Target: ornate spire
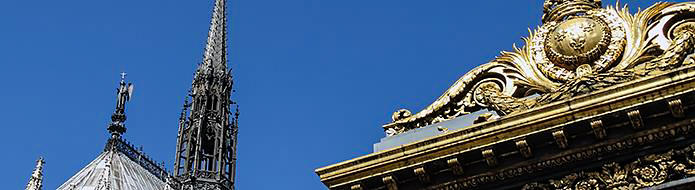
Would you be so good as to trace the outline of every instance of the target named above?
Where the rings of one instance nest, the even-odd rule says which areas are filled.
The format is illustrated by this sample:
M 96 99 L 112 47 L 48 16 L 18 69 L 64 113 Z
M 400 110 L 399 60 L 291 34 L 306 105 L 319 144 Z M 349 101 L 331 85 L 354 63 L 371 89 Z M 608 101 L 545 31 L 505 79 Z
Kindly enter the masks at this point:
M 236 152 L 236 133 L 237 129 L 236 118 L 230 107 L 233 103 L 231 99 L 233 83 L 231 72 L 227 69 L 226 0 L 215 0 L 215 4 L 209 34 L 202 64 L 197 69 L 190 92 L 191 104 L 185 103 L 184 109 L 179 120 L 179 130 L 177 142 L 176 161 L 174 165 L 174 174 L 186 189 L 213 189 L 230 190 L 234 189 L 234 179 Z
M 216 0 L 215 3 L 209 31 L 202 63 L 199 67 L 195 77 L 213 72 L 217 73 L 226 71 L 227 67 L 227 33 L 226 4 L 226 0 Z
M 125 112 L 125 103 L 129 100 L 132 95 L 135 86 L 130 83 L 126 84 L 125 79 L 126 73 L 121 73 L 121 80 L 119 84 L 119 88 L 117 88 L 117 103 L 115 112 L 111 116 L 112 121 L 109 125 L 107 129 L 112 135 L 112 138 L 117 138 L 127 131 L 126 130 L 124 123 L 126 119 Z
M 45 162 L 42 156 L 37 160 L 37 164 L 33 172 L 27 185 L 26 190 L 41 190 L 42 188 L 43 170 L 43 166 Z

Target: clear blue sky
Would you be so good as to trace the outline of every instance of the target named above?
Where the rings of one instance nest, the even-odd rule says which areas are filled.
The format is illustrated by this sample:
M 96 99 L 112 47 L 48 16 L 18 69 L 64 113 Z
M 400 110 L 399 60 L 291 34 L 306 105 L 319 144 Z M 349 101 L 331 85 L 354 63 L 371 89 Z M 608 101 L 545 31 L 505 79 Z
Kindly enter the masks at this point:
M 241 104 L 241 122 L 239 138 L 238 189 L 325 189 L 312 170 L 372 152 L 372 145 L 384 136 L 381 125 L 389 122 L 391 113 L 400 107 L 416 111 L 428 105 L 466 71 L 493 58 L 499 51 L 512 49 L 512 45 L 528 34 L 527 28 L 537 28 L 542 12 L 542 0 L 487 1 L 438 0 L 434 1 L 399 0 L 230 0 L 230 63 L 233 68 L 236 93 L 233 97 Z M 1 0 L 0 5 L 0 63 L 2 67 L 0 97 L 2 101 L 0 142 L 3 151 L 0 189 L 23 189 L 38 156 L 46 157 L 44 188 L 54 189 L 101 153 L 107 137 L 106 126 L 115 105 L 115 91 L 120 71 L 129 72 L 128 79 L 136 85 L 134 96 L 127 109 L 128 120 L 126 138 L 134 144 L 142 145 L 149 155 L 171 168 L 174 157 L 178 115 L 186 92 L 190 87 L 194 69 L 201 59 L 212 8 L 212 0 L 31 0 Z M 633 9 L 648 6 L 649 2 L 629 2 Z M 615 5 L 614 1 L 606 1 L 603 5 Z

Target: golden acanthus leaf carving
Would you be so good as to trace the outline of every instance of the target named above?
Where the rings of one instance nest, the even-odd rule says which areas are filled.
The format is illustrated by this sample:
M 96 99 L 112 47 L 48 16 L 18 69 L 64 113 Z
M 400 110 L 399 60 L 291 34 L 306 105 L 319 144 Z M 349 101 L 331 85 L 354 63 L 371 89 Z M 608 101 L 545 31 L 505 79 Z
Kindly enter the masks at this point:
M 614 189 L 629 190 L 655 186 L 671 181 L 687 177 L 695 176 L 695 149 L 695 144 L 679 150 L 671 150 L 665 153 L 648 155 L 631 162 L 623 163 L 617 163 L 613 162 L 605 164 L 597 170 L 571 173 L 561 178 L 548 180 L 547 182 L 537 182 L 526 184 L 521 188 L 525 190 L 574 189 L 580 190 L 597 189 Z

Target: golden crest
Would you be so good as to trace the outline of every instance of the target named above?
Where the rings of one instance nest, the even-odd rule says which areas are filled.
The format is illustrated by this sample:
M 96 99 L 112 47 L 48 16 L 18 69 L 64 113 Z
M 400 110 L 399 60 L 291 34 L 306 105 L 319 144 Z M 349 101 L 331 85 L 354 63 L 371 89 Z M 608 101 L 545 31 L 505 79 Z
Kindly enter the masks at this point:
M 590 18 L 574 18 L 560 23 L 549 35 L 545 42 L 545 51 L 551 61 L 566 69 L 574 70 L 579 63 L 593 62 L 598 59 L 598 56 L 604 53 L 607 49 L 611 37 L 611 33 L 606 24 L 602 21 Z
M 611 7 L 601 8 L 601 0 L 548 0 L 544 5 L 543 25 L 531 33 L 530 37 L 524 39 L 526 45 L 511 52 L 504 52 L 493 60 L 477 67 L 465 74 L 457 81 L 440 97 L 429 106 L 421 111 L 413 114 L 403 109 L 394 114 L 393 122 L 382 126 L 388 136 L 402 133 L 411 129 L 422 127 L 485 109 L 500 115 L 505 115 L 541 106 L 556 101 L 567 99 L 618 84 L 663 72 L 694 63 L 695 35 L 695 3 L 658 3 L 633 15 L 629 13 L 628 8 Z

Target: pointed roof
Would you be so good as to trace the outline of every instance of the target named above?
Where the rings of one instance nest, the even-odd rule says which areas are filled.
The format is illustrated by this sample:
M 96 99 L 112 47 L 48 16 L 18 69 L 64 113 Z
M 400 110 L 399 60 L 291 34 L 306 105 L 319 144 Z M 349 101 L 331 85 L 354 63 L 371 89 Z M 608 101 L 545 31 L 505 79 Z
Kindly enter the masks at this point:
M 145 169 L 139 164 L 131 159 L 125 154 L 119 151 L 111 150 L 113 151 L 105 151 L 89 164 L 59 187 L 58 190 L 106 190 L 110 189 L 127 190 L 166 190 L 170 189 L 166 182 Z
M 109 125 L 108 129 L 112 136 L 108 141 L 103 152 L 94 160 L 82 169 L 57 189 L 62 190 L 107 190 L 111 189 L 118 190 L 160 190 L 171 189 L 167 184 L 169 174 L 164 168 L 163 164 L 159 165 L 144 154 L 143 149 L 137 149 L 129 143 L 124 140 L 121 135 L 125 132 L 125 103 L 129 100 L 132 95 L 133 89 L 131 84 L 126 85 L 125 79 L 125 73 L 123 73 L 117 93 L 117 103 L 116 110 L 112 116 L 112 121 Z
M 202 64 L 198 68 L 198 72 L 196 76 L 202 73 L 205 74 L 209 73 L 211 68 L 218 72 L 224 72 L 227 68 L 227 35 L 226 0 L 215 0 L 215 3 L 206 45 Z
M 26 190 L 41 190 L 42 188 L 42 184 L 43 174 L 42 169 L 43 171 L 43 166 L 45 162 L 42 156 L 37 160 L 37 164 L 33 172 L 27 185 Z

